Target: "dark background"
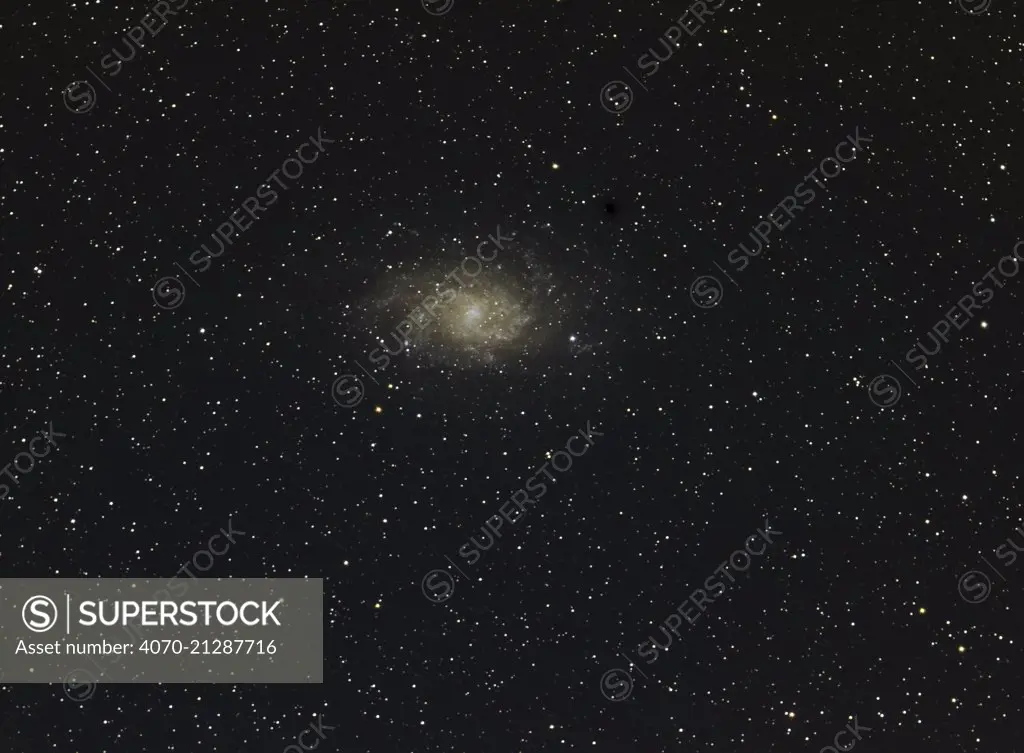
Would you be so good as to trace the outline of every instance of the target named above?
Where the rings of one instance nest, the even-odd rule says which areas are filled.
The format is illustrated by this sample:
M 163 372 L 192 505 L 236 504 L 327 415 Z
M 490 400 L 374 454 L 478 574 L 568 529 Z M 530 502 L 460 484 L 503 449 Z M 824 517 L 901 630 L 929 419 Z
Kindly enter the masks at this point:
M 0 204 L 0 463 L 50 423 L 68 436 L 0 505 L 0 574 L 4 577 L 171 577 L 230 519 L 245 533 L 209 576 L 325 578 L 325 684 L 313 686 L 105 685 L 79 703 L 60 684 L 0 686 L 4 748 L 13 751 L 282 751 L 318 713 L 332 727 L 320 751 L 819 751 L 855 714 L 869 728 L 857 750 L 1007 751 L 1018 736 L 1022 567 L 1008 568 L 984 603 L 966 604 L 956 585 L 1019 526 L 1020 279 L 1012 279 L 887 410 L 873 405 L 866 390 L 1022 239 L 1020 7 L 1004 0 L 973 16 L 953 2 L 727 3 L 660 68 L 623 114 L 602 110 L 598 92 L 651 46 L 687 5 L 543 0 L 516 4 L 462 0 L 438 18 L 415 2 L 190 2 L 98 95 L 90 113 L 69 113 L 61 91 L 99 62 L 148 11 L 144 3 L 15 3 L 1 8 Z M 552 238 L 544 260 L 567 285 L 596 280 L 590 300 L 574 295 L 550 315 L 562 336 L 496 370 L 441 370 L 405 359 L 352 410 L 332 401 L 331 382 L 367 353 L 354 314 L 392 262 L 429 257 L 420 238 L 462 238 L 467 253 L 498 224 Z M 423 598 L 420 579 L 455 553 L 544 460 L 589 420 L 605 434 L 515 530 L 496 544 L 442 605 Z M 695 307 L 688 290 L 856 127 L 875 141 L 745 270 L 716 309 Z M 628 701 L 603 698 L 599 679 L 647 636 L 766 519 L 784 535 L 639 679 Z M 155 307 L 151 286 L 182 263 L 318 127 L 337 142 L 205 273 L 173 312 Z M 570 333 L 593 348 L 570 349 Z

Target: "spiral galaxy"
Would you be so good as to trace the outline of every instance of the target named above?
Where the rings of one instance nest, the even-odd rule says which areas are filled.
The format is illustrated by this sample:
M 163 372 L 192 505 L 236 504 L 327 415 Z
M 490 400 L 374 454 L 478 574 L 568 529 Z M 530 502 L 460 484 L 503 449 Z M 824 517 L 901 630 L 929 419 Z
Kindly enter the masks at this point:
M 370 356 L 371 363 L 384 369 L 392 359 L 408 356 L 422 365 L 438 365 L 461 369 L 486 368 L 525 358 L 539 351 L 562 316 L 554 300 L 559 288 L 549 267 L 541 261 L 536 242 L 516 234 L 502 236 L 502 229 L 478 245 L 476 252 L 457 254 L 459 244 L 444 244 L 448 251 L 421 255 L 412 260 L 391 265 L 362 305 L 363 327 L 379 338 Z

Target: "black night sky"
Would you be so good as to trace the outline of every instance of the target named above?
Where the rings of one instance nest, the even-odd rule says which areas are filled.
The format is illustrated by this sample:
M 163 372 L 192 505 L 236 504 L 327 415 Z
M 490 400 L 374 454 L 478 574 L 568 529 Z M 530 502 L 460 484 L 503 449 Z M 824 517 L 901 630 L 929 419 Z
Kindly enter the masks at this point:
M 0 106 L 0 465 L 0 578 L 175 577 L 229 520 L 237 539 L 199 578 L 324 578 L 324 684 L 102 684 L 83 691 L 60 684 L 0 684 L 0 738 L 6 751 L 281 753 L 320 718 L 319 752 L 832 753 L 853 741 L 858 752 L 1011 753 L 1020 733 L 1024 524 L 1020 499 L 1021 239 L 1022 16 L 1013 0 L 614 3 L 606 0 L 363 0 L 26 2 L 0 8 L 4 97 Z M 52 426 L 56 445 L 24 471 L 29 443 Z

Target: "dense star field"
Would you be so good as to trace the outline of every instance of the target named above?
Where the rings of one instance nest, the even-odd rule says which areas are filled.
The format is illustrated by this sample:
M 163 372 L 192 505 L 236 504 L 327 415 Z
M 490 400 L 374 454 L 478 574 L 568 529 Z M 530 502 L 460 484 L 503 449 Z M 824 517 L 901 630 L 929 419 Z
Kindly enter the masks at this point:
M 241 751 L 712 753 L 1012 752 L 1020 736 L 1024 527 L 1020 463 L 1024 229 L 1020 216 L 1024 18 L 1011 0 L 815 3 L 412 0 L 389 4 L 335 0 L 28 3 L 0 8 L 5 99 L 0 117 L 0 454 L 0 578 L 324 578 L 322 684 L 104 683 L 101 677 L 3 684 L 11 639 L 0 634 L 0 739 L 10 753 Z

